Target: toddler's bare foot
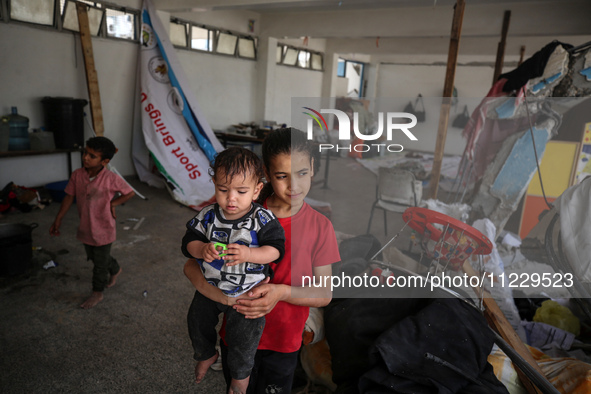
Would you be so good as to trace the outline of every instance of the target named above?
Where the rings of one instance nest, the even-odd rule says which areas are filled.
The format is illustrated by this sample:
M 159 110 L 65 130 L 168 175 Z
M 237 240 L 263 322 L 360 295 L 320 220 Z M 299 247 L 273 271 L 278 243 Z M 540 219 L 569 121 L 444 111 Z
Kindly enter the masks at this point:
M 79 306 L 84 309 L 89 309 L 95 306 L 101 301 L 103 300 L 103 293 L 101 292 L 93 291 L 92 295 L 83 303 Z
M 207 360 L 199 361 L 198 362 L 195 368 L 195 379 L 196 383 L 200 383 L 203 379 L 206 373 L 210 366 L 214 364 L 217 359 L 219 355 L 216 351 L 216 354 Z
M 228 394 L 244 394 L 246 393 L 250 377 L 247 377 L 247 378 L 239 380 L 235 379 L 232 379 L 231 382 L 230 388 Z
M 108 288 L 114 286 L 116 283 L 117 277 L 122 273 L 122 269 L 120 267 L 120 269 L 116 274 L 112 275 L 111 276 L 109 282 L 106 286 Z

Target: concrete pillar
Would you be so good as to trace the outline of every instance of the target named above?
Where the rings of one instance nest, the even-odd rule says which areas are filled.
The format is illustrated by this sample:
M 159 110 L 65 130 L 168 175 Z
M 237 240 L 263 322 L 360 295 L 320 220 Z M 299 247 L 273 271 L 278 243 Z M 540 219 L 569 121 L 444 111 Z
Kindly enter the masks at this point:
M 376 63 L 367 63 L 365 66 L 365 78 L 367 81 L 367 88 L 364 93 L 364 97 L 370 101 L 369 111 L 374 113 L 375 107 L 375 103 L 377 95 L 377 82 L 379 74 L 380 68 L 380 62 Z
M 324 56 L 324 71 L 322 87 L 322 97 L 334 97 L 336 94 L 337 72 L 338 64 L 338 54 L 331 52 L 327 52 Z

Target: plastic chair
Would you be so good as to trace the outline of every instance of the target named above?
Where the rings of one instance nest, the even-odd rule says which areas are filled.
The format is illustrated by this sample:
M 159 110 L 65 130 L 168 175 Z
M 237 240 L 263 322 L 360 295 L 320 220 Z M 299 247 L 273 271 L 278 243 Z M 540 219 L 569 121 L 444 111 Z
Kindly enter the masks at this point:
M 393 212 L 402 213 L 409 207 L 418 206 L 422 198 L 422 182 L 417 180 L 412 172 L 405 170 L 393 168 L 380 167 L 378 170 L 378 175 L 376 193 L 376 201 L 373 203 L 366 233 L 370 233 L 374 210 L 377 208 L 384 210 L 384 231 L 387 236 L 387 211 Z

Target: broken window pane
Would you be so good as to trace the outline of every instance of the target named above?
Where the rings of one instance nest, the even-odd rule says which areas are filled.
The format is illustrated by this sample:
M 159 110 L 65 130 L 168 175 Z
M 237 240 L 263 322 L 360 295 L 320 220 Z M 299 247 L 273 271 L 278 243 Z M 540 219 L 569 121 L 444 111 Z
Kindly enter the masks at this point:
M 10 0 L 10 19 L 33 23 L 52 26 L 54 25 L 54 12 L 55 0 Z
M 236 44 L 238 37 L 230 34 L 224 33 L 219 33 L 218 40 L 216 50 L 217 53 L 220 53 L 233 55 L 235 52 Z
M 79 27 L 76 3 L 68 0 L 65 7 L 65 11 L 63 17 L 63 28 L 68 30 L 79 31 Z M 97 36 L 100 29 L 103 12 L 104 11 L 99 9 L 90 7 L 87 11 L 89 22 L 90 31 L 92 35 Z
M 238 52 L 240 57 L 242 57 L 254 59 L 255 57 L 255 48 L 253 39 L 239 38 L 238 43 Z
M 133 14 L 118 10 L 106 8 L 107 37 L 113 37 L 134 40 L 135 38 L 135 15 Z
M 210 30 L 196 26 L 192 26 L 191 41 L 191 48 L 206 51 L 211 51 Z
M 298 54 L 298 50 L 297 50 L 293 48 L 287 48 L 283 61 L 283 64 L 295 66 L 296 64 Z
M 173 45 L 185 47 L 187 46 L 187 24 L 185 23 L 175 21 L 171 21 L 170 28 L 170 38 Z
M 322 55 L 314 53 L 312 54 L 311 55 L 311 68 L 315 70 L 322 70 L 323 68 L 323 62 Z

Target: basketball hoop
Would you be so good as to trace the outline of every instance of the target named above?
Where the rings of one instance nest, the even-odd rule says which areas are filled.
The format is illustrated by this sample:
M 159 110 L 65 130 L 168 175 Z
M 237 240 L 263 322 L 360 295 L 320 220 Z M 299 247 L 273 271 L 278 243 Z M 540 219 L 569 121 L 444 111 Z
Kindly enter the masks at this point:
M 420 245 L 427 257 L 439 261 L 446 262 L 450 269 L 457 271 L 461 269 L 465 260 L 472 255 L 486 255 L 491 253 L 493 246 L 490 240 L 478 230 L 456 219 L 439 212 L 419 207 L 411 207 L 404 210 L 403 219 L 406 224 L 418 233 L 423 235 Z

